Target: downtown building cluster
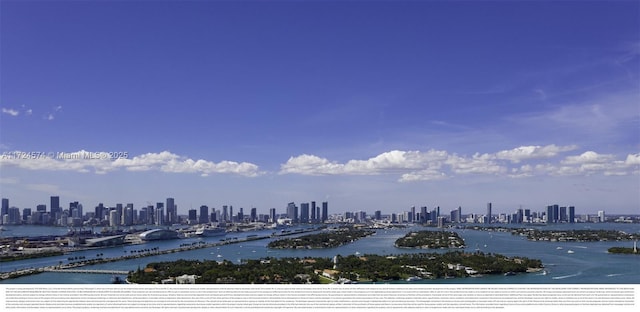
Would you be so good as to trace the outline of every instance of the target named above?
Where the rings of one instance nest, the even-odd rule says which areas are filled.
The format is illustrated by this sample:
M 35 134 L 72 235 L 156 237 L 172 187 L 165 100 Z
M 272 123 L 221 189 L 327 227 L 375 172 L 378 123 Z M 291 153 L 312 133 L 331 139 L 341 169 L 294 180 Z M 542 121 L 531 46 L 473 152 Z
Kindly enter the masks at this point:
M 575 206 L 560 206 L 557 204 L 547 206 L 545 210 L 539 211 L 533 211 L 529 209 L 518 208 L 511 214 L 502 213 L 498 214 L 493 213 L 493 203 L 486 203 L 486 214 L 463 214 L 461 206 L 448 212 L 441 212 L 439 205 L 431 210 L 426 206 L 417 207 L 413 206 L 408 210 L 396 213 L 384 214 L 380 211 L 375 211 L 373 215 L 367 215 L 365 211 L 351 212 L 347 212 L 342 215 L 337 215 L 332 218 L 340 222 L 353 223 L 362 223 L 369 222 L 399 224 L 415 224 L 436 225 L 442 227 L 446 224 L 455 223 L 475 223 L 480 224 L 503 223 L 515 224 L 534 223 L 564 223 L 587 222 L 606 222 L 607 220 L 604 211 L 598 211 L 598 215 L 584 215 L 580 216 L 576 215 Z
M 259 222 L 270 223 L 283 222 L 293 224 L 307 224 L 324 223 L 329 219 L 328 202 L 323 202 L 317 206 L 315 201 L 308 203 L 301 203 L 299 208 L 293 201 L 287 205 L 284 213 L 278 213 L 275 208 L 270 208 L 268 214 L 258 214 L 257 208 L 251 208 L 246 215 L 242 207 L 235 211 L 233 205 L 224 205 L 219 209 L 203 205 L 196 209 L 189 209 L 187 215 L 178 215 L 178 206 L 173 198 L 166 198 L 165 202 L 150 203 L 138 209 L 131 203 L 124 204 L 119 203 L 114 206 L 106 206 L 100 202 L 92 211 L 86 211 L 82 204 L 76 201 L 70 202 L 68 208 L 63 208 L 60 203 L 60 196 L 51 196 L 49 206 L 42 204 L 37 205 L 35 209 L 10 207 L 8 198 L 2 198 L 2 204 L 0 214 L 0 224 L 9 225 L 18 225 L 22 224 L 77 227 L 88 226 L 113 226 L 154 225 L 159 226 L 179 224 L 236 223 L 244 223 Z

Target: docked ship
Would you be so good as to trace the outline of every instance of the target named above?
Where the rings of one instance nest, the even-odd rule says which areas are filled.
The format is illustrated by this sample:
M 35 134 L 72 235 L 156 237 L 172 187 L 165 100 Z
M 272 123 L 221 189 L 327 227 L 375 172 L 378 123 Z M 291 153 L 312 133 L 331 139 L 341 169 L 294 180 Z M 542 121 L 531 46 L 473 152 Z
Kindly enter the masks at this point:
M 196 230 L 195 234 L 198 236 L 209 237 L 219 236 L 223 236 L 227 233 L 225 228 L 217 227 L 201 227 Z

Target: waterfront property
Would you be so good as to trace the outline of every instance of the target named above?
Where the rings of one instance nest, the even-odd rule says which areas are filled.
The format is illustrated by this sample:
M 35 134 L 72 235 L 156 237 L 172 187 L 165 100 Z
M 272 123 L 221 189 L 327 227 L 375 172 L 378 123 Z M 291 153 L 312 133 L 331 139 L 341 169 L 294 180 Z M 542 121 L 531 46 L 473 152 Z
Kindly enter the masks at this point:
M 407 248 L 464 248 L 465 246 L 464 241 L 457 233 L 449 231 L 413 231 L 408 233 L 403 237 L 396 240 L 395 245 L 396 247 Z
M 293 238 L 282 239 L 268 243 L 268 248 L 289 249 L 305 249 L 328 248 L 337 247 L 357 240 L 376 233 L 372 230 L 359 229 L 349 226 L 332 229 L 328 229 L 324 230 L 320 233 L 306 235 Z
M 322 282 L 320 276 L 330 279 L 337 283 L 370 282 L 406 280 L 447 278 L 483 275 L 526 273 L 541 270 L 543 266 L 540 260 L 521 257 L 508 257 L 496 254 L 449 252 L 444 254 L 434 253 L 403 254 L 394 256 L 376 255 L 351 256 L 327 258 L 316 257 L 310 258 L 273 258 L 246 260 L 239 264 L 235 264 L 229 261 L 215 261 L 183 260 L 149 263 L 146 268 L 129 273 L 128 280 L 134 283 L 160 283 L 165 280 L 185 275 L 196 275 L 195 283 L 214 284 L 226 283 L 243 284 L 297 284 L 302 283 L 313 284 Z

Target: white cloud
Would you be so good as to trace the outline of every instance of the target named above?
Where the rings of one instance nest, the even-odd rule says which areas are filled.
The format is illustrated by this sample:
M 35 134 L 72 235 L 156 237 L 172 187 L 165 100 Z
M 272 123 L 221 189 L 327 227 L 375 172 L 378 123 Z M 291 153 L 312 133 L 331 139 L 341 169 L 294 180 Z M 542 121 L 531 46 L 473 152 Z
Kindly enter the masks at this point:
M 84 173 L 93 172 L 97 174 L 103 174 L 123 168 L 129 171 L 158 171 L 174 173 L 198 173 L 205 175 L 220 173 L 227 173 L 253 177 L 262 174 L 259 170 L 257 165 L 244 162 L 222 161 L 218 163 L 204 160 L 195 160 L 165 151 L 158 153 L 149 153 L 136 156 L 132 158 L 124 158 L 112 159 L 107 152 L 92 153 L 82 150 L 75 152 L 59 154 L 55 156 L 33 158 L 23 157 L 4 157 L 0 159 L 0 166 L 11 166 L 31 170 L 74 171 Z M 19 152 L 13 152 L 19 155 L 26 155 Z
M 466 157 L 462 157 L 455 155 L 450 156 L 446 163 L 446 164 L 450 165 L 452 171 L 458 174 L 467 174 L 471 173 L 478 174 L 496 174 L 503 173 L 507 171 L 506 167 L 499 165 L 492 160 L 494 156 L 487 154 L 479 154 L 477 153 L 470 158 Z
M 523 146 L 519 147 L 509 150 L 504 150 L 496 153 L 496 158 L 501 159 L 508 160 L 514 163 L 518 163 L 524 160 L 530 159 L 545 158 L 549 158 L 557 156 L 559 153 L 573 150 L 577 149 L 577 145 L 561 146 L 557 146 L 554 144 L 544 146 Z
M 626 159 L 624 163 L 628 166 L 640 166 L 640 153 L 636 154 L 629 154 Z
M 412 151 L 403 151 L 393 150 L 365 160 L 351 160 L 344 164 L 333 162 L 317 156 L 305 154 L 290 158 L 286 163 L 281 165 L 280 174 L 293 173 L 312 175 L 334 175 L 338 174 L 351 175 L 369 175 L 393 172 L 406 172 L 407 170 L 426 169 L 424 168 L 435 169 L 439 168 L 447 157 L 446 151 L 439 151 L 431 150 L 426 152 Z
M 626 160 L 617 160 L 614 155 L 597 153 L 592 151 L 587 151 L 580 155 L 566 157 L 555 164 L 521 163 L 530 160 L 542 158 L 552 158 L 563 152 L 577 149 L 576 145 L 560 146 L 552 145 L 543 146 L 523 146 L 509 150 L 505 150 L 495 153 L 475 154 L 471 156 L 461 156 L 444 151 L 430 150 L 426 152 L 416 151 L 401 151 L 395 150 L 383 153 L 365 160 L 350 160 L 345 163 L 341 163 L 317 156 L 305 154 L 291 158 L 281 166 L 280 174 L 325 175 L 360 175 L 399 174 L 399 182 L 426 181 L 447 179 L 465 175 L 488 175 L 497 177 L 524 178 L 539 175 L 559 176 L 600 174 L 605 175 L 620 175 L 635 174 L 639 172 L 640 154 L 628 154 Z M 512 167 L 513 163 L 519 163 L 519 167 Z
M 611 161 L 615 158 L 614 155 L 604 154 L 599 154 L 595 152 L 591 151 L 587 151 L 580 155 L 576 156 L 569 156 L 565 158 L 562 162 L 563 164 L 570 165 L 593 164 L 602 163 L 606 163 Z
M 399 180 L 401 182 L 425 181 L 442 180 L 448 178 L 445 173 L 437 170 L 425 169 L 427 170 L 421 170 L 403 174 Z
M 12 109 L 3 108 L 1 109 L 2 113 L 7 114 L 11 116 L 17 116 L 19 115 L 19 111 Z
M 294 173 L 306 175 L 318 175 L 339 174 L 343 173 L 344 164 L 333 163 L 326 159 L 313 155 L 304 154 L 296 157 L 290 157 L 286 163 L 281 165 L 280 174 Z

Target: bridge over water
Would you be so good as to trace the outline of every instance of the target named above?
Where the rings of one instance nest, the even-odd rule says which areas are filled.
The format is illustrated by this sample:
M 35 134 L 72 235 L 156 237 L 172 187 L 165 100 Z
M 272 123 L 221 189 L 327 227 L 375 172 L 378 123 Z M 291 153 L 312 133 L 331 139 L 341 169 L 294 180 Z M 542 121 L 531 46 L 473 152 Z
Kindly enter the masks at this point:
M 47 272 L 51 272 L 72 273 L 77 273 L 98 274 L 108 274 L 125 275 L 129 273 L 129 271 L 113 270 L 106 270 L 84 269 L 46 269 L 43 271 Z

